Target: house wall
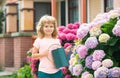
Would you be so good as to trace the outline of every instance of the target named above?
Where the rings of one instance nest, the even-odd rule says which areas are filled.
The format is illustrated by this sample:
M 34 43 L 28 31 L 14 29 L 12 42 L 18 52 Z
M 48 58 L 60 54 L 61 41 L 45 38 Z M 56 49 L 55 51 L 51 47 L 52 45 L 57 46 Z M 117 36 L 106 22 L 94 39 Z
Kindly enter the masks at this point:
M 24 36 L 26 37 L 21 37 L 17 36 L 19 37 L 14 37 L 14 50 L 13 48 L 14 52 L 14 67 L 17 68 L 21 67 L 22 66 L 26 63 L 27 57 L 27 52 L 31 47 L 32 49 L 32 39 L 33 38 L 29 37 Z
M 3 37 L 5 38 L 0 38 L 0 65 L 2 66 L 9 67 L 13 67 L 13 61 L 14 63 L 13 56 L 14 58 L 13 53 L 14 55 L 13 46 L 14 46 L 13 43 L 13 38 L 9 37 Z M 4 36 L 5 36 L 5 35 L 4 34 Z
M 89 1 L 88 5 L 89 3 L 88 9 L 89 13 L 88 11 L 89 15 L 90 16 L 87 16 L 89 20 L 90 23 L 94 18 L 95 18 L 97 14 L 101 13 L 103 11 L 101 11 L 103 6 L 101 5 L 101 1 L 103 0 L 89 0 Z
M 114 5 L 114 9 L 116 9 L 120 8 L 120 0 L 114 0 L 113 5 Z

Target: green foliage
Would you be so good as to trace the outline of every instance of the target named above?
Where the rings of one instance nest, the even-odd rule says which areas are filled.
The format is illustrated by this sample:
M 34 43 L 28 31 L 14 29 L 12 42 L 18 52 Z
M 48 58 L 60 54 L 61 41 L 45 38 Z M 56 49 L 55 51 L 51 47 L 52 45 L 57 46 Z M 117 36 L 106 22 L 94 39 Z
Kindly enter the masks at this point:
M 3 11 L 0 11 L 0 33 L 2 33 L 2 32 L 3 23 L 1 22 L 3 22 L 5 18 L 4 19 L 4 15 Z
M 25 65 L 25 66 L 20 68 L 17 73 L 15 73 L 13 74 L 13 78 L 34 78 L 31 74 L 31 67 L 29 65 Z
M 0 78 L 14 78 L 11 76 L 0 76 Z
M 112 31 L 112 30 L 115 25 L 117 21 L 117 18 L 112 19 L 112 17 L 108 22 L 104 23 L 101 27 L 102 32 L 105 33 L 109 34 L 109 35 L 113 36 Z
M 0 63 L 0 71 L 2 71 L 2 65 Z
M 111 36 L 111 37 L 104 46 L 104 50 L 108 52 L 105 52 L 108 54 L 106 55 L 110 55 L 107 57 L 111 57 L 112 60 L 114 60 L 115 64 L 116 67 L 118 64 L 116 63 L 119 63 L 120 59 L 120 52 L 119 54 L 120 48 L 120 37 L 115 37 L 117 36 L 113 35 L 112 30 L 115 25 L 116 24 L 118 19 L 116 18 L 112 19 L 111 17 L 110 21 L 106 22 L 108 23 L 103 24 L 103 26 L 101 28 L 102 32 L 107 33 Z M 104 45 L 99 46 L 101 47 Z M 106 45 L 106 46 L 105 47 L 105 45 Z M 119 65 L 120 66 L 120 63 Z
M 15 72 L 12 74 L 12 78 L 17 78 L 17 72 Z

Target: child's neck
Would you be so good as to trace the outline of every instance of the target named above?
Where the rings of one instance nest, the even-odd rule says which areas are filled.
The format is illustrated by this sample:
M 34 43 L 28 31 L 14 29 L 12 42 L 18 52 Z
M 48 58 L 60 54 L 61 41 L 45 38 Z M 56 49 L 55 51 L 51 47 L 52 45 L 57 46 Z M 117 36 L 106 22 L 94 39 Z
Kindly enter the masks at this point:
M 52 36 L 46 36 L 43 38 L 52 38 Z

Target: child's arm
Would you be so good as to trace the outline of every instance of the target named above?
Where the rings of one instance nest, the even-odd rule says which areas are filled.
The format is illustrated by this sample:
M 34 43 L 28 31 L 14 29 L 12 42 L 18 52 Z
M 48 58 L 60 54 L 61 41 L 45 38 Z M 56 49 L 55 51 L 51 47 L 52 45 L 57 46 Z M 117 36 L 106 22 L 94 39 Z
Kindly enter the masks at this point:
M 48 55 L 49 50 L 44 50 L 46 51 L 38 53 L 39 51 L 39 49 L 35 47 L 33 48 L 32 57 L 34 59 L 39 59 L 40 58 Z

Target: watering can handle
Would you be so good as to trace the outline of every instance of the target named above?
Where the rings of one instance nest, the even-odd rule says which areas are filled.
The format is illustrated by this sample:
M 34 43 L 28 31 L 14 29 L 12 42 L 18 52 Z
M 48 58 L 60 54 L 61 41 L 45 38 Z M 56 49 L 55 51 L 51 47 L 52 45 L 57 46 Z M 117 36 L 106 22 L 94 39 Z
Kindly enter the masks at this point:
M 62 47 L 60 44 L 53 44 L 49 46 L 48 49 L 49 50 L 52 46 L 57 45 L 57 46 Z

